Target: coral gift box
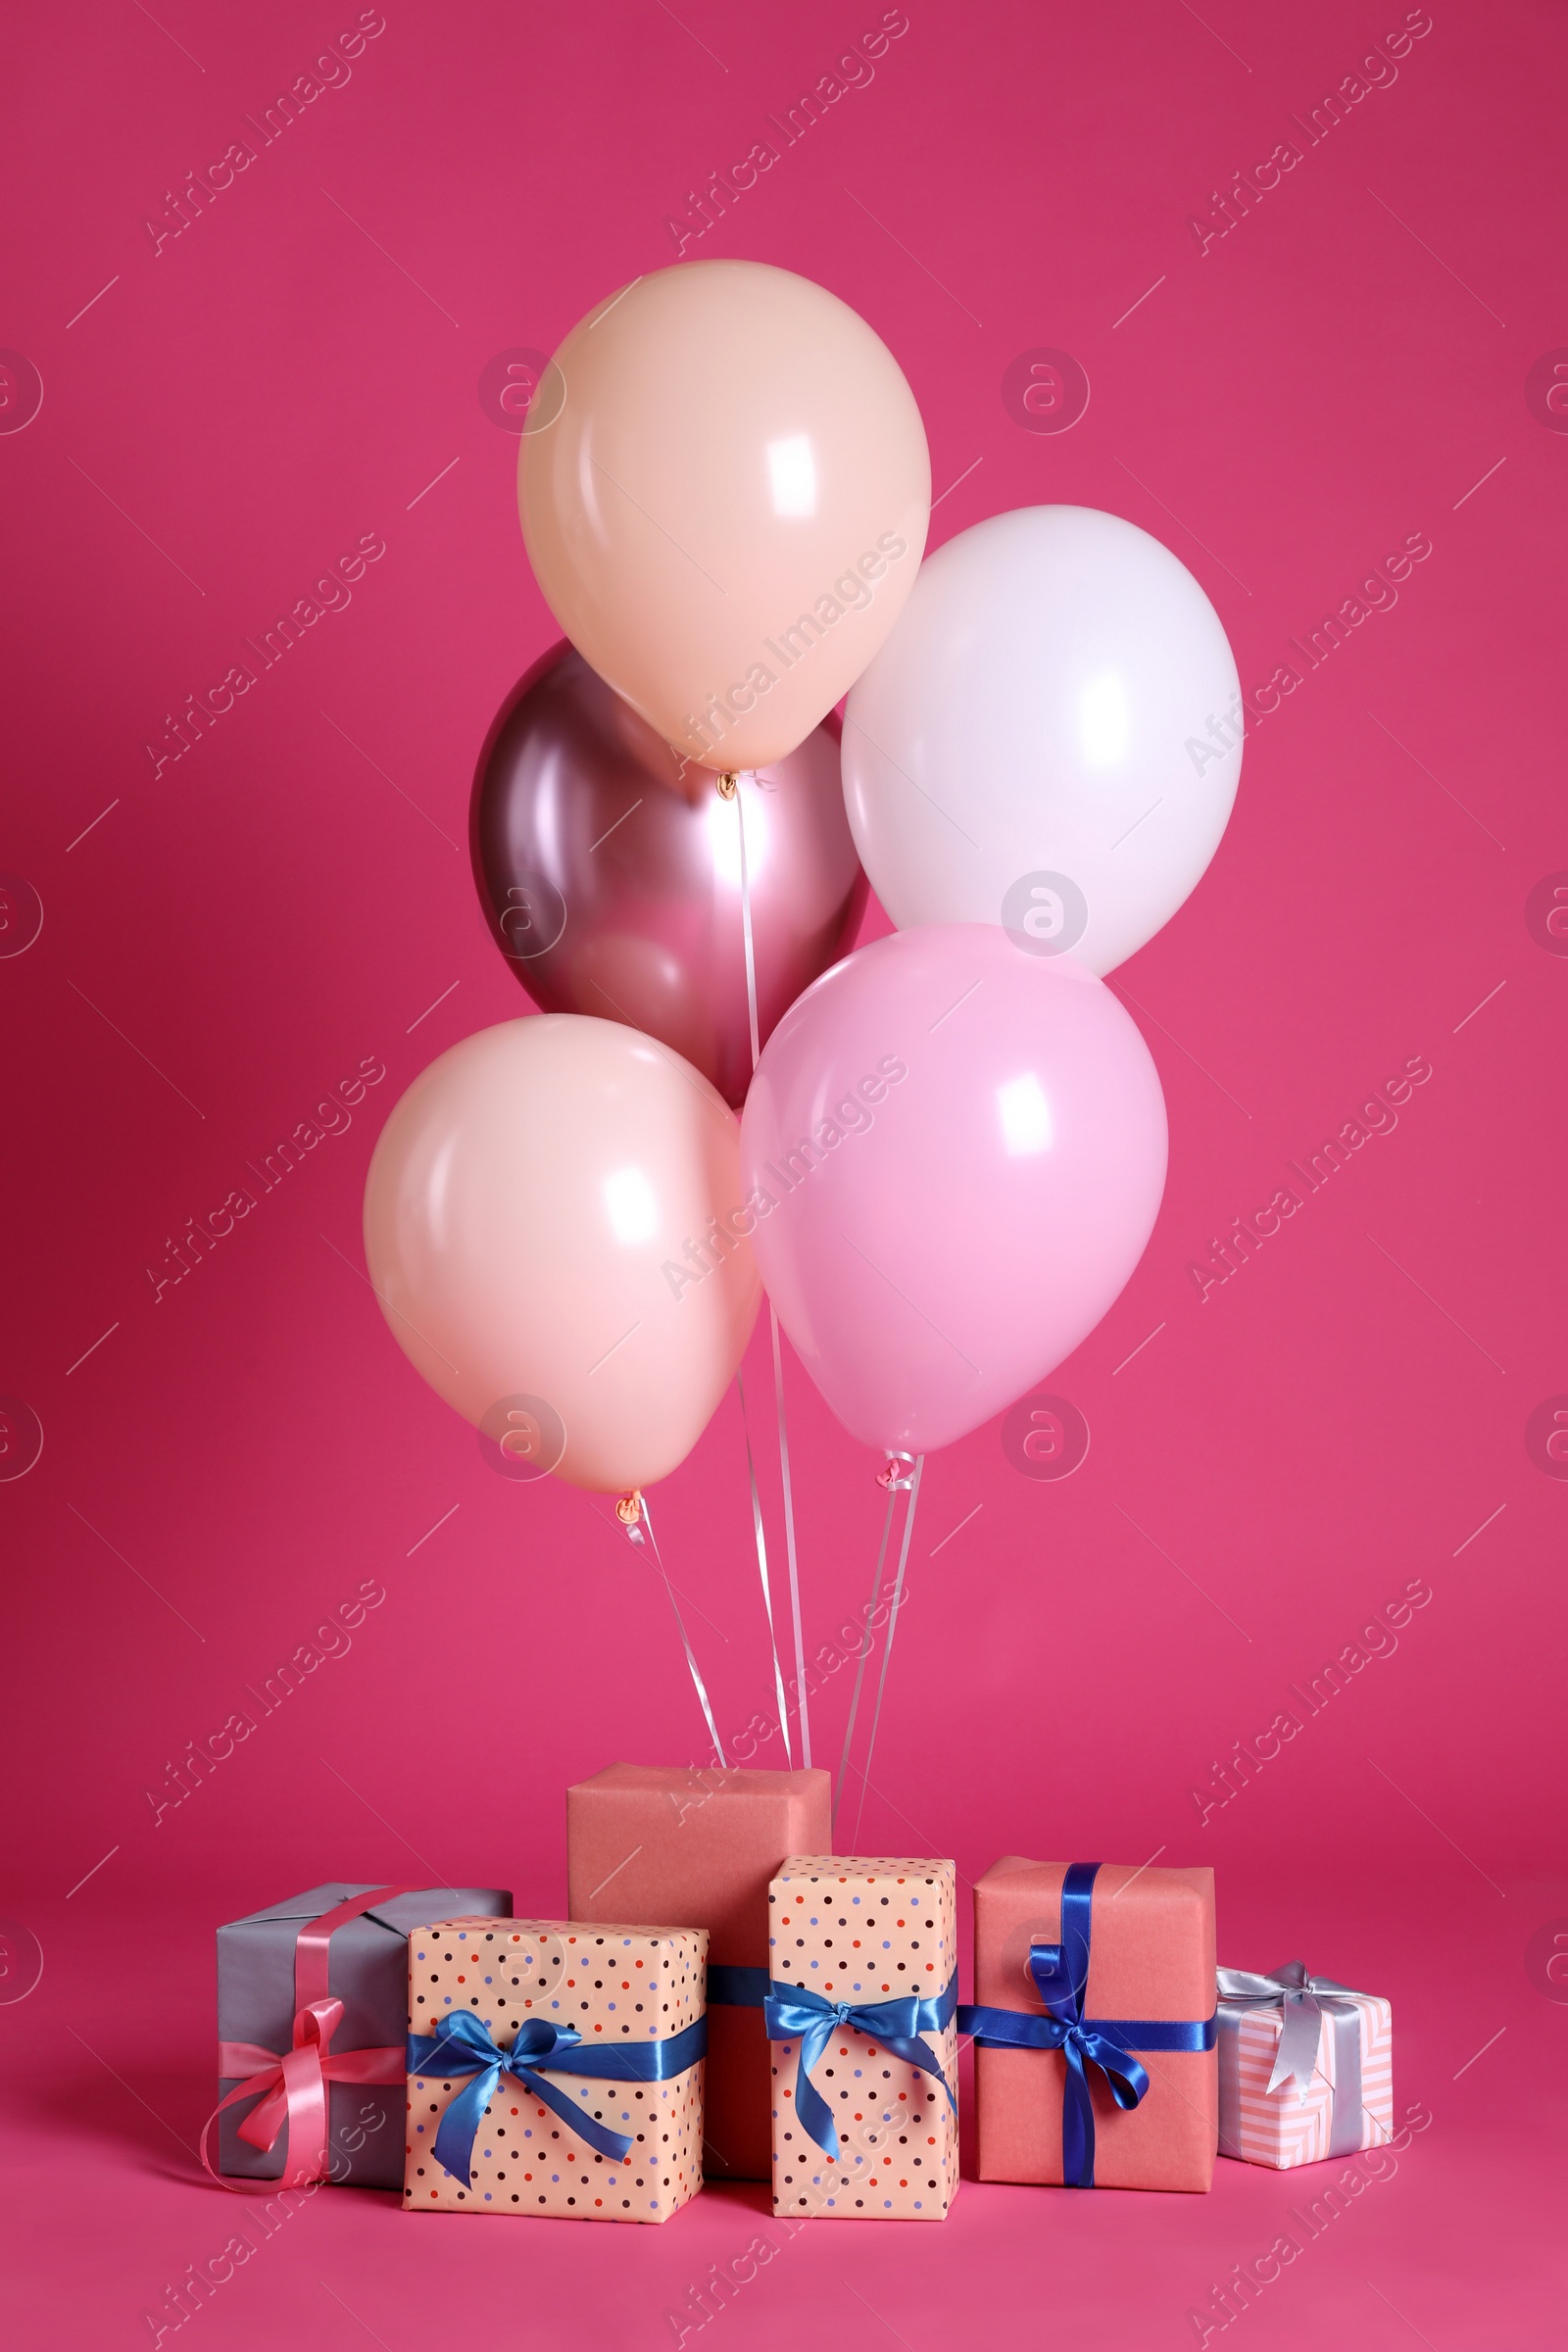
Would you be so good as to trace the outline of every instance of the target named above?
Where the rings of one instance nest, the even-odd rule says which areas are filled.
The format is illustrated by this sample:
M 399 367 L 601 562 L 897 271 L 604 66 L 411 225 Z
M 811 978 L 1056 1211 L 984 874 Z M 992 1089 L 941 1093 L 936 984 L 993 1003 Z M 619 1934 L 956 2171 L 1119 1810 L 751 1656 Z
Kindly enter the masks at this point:
M 769 1883 L 790 1854 L 824 1850 L 831 1843 L 831 1784 L 828 1772 L 646 1766 L 618 1762 L 567 1790 L 568 1907 L 575 1919 L 631 1918 L 709 1931 L 709 2053 L 705 2074 L 705 2169 L 711 2178 L 767 2180 L 771 2171 L 769 2052 L 760 2006 L 766 1982 Z
M 701 2189 L 702 2180 L 705 1931 L 466 1917 L 419 1930 L 410 1936 L 405 2209 L 663 2223 Z
M 1008 1856 L 992 1867 L 975 1886 L 975 2007 L 959 2012 L 959 2027 L 975 2035 L 979 2177 L 983 2180 L 1132 2188 L 1208 2190 L 1218 2139 L 1214 1974 L 1215 1923 L 1213 1870 L 1035 1862 Z
M 774 2213 L 795 2218 L 942 2220 L 957 2186 L 955 1864 L 947 1860 L 845 1858 L 828 1855 L 789 1858 L 769 1886 L 771 1984 L 763 2012 L 772 2048 Z

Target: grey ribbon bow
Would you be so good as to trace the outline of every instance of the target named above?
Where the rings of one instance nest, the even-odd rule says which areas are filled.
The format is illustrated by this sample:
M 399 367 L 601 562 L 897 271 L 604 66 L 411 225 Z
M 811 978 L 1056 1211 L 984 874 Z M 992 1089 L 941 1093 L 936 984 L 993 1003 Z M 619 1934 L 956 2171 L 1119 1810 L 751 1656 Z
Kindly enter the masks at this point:
M 1241 2020 L 1257 2009 L 1272 2006 L 1283 2011 L 1283 2027 L 1267 2089 L 1271 2095 L 1294 2081 L 1298 2100 L 1304 2099 L 1317 2072 L 1317 2057 L 1325 2023 L 1333 2038 L 1335 2063 L 1329 2156 L 1354 2153 L 1362 2144 L 1361 2015 L 1351 1988 L 1308 1972 L 1303 1962 L 1292 1961 L 1267 1974 L 1219 1967 L 1216 1972 L 1219 2043 L 1219 2139 L 1224 2153 L 1241 2156 L 1241 2109 L 1238 2044 Z

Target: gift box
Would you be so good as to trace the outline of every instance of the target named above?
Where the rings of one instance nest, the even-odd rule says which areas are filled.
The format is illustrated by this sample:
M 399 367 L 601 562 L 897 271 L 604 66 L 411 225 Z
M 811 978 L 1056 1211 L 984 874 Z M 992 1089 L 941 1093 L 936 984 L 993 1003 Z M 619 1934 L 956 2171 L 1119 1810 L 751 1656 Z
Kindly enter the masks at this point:
M 1217 1970 L 1219 2153 L 1280 2170 L 1354 2153 L 1393 2138 L 1392 2010 L 1388 2000 L 1352 1990 L 1294 1961 L 1269 1974 L 1224 1969 Z
M 468 1917 L 441 1922 L 409 1938 L 405 2208 L 662 2224 L 702 2188 L 706 1932 L 693 1930 Z
M 219 2173 L 229 2176 L 299 2182 L 326 2179 L 341 2184 L 398 2189 L 403 2183 L 403 2119 L 409 1930 L 458 1907 L 486 1916 L 510 1916 L 513 1896 L 505 1890 L 332 1885 L 319 1886 L 218 1929 Z
M 772 2048 L 772 2152 L 774 2214 L 796 2218 L 942 2220 L 947 2214 L 958 2181 L 955 1864 L 944 1860 L 817 1856 L 790 1857 L 769 1886 L 771 1980 L 763 2014 Z
M 958 2028 L 975 2039 L 978 2175 L 982 2180 L 1157 2189 L 1207 2190 L 1218 2139 L 1213 1954 L 1215 1942 L 1212 1870 L 1045 1863 L 1008 1856 L 992 1867 L 975 1886 L 975 2007 L 959 2010 Z
M 789 1854 L 824 1850 L 831 1844 L 831 1784 L 828 1772 L 637 1766 L 620 1762 L 567 1790 L 568 1908 L 578 1920 L 627 1919 L 707 1929 L 709 1940 L 705 2167 L 711 2178 L 765 2180 L 771 2176 L 770 2064 L 761 2005 L 767 1983 L 768 1884 Z

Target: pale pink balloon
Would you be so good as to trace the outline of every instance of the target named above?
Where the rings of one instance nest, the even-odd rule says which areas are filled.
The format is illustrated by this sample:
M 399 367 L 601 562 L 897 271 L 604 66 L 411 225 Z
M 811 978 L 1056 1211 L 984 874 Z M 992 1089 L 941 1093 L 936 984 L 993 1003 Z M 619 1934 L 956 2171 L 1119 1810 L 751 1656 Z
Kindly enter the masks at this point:
M 393 1109 L 373 1152 L 365 1194 L 365 1245 L 369 1273 L 394 1337 L 436 1393 L 493 1440 L 512 1474 L 553 1471 L 572 1485 L 606 1493 L 635 1489 L 669 1474 L 692 1448 L 735 1374 L 760 1307 L 760 1286 L 739 1207 L 738 1120 L 710 1083 L 666 1047 L 624 1025 L 577 1015 L 538 1014 L 483 1030 L 452 1048 L 418 1077 Z
M 1168 1136 L 1159 1079 L 1138 1028 L 1106 986 L 1066 957 L 1033 955 L 998 926 L 943 925 L 903 930 L 853 954 L 797 1000 L 765 1047 L 743 1113 L 741 1161 L 762 1279 L 792 1341 L 832 1410 L 867 1446 L 922 1453 L 965 1436 L 1037 1384 L 1089 1334 L 1126 1284 L 1152 1233 L 1163 1190 Z
M 867 323 L 830 292 L 797 274 L 756 262 L 717 259 L 651 272 L 600 305 L 569 333 L 538 386 L 520 441 L 518 490 L 523 536 L 540 587 L 560 624 L 590 664 L 684 756 L 715 770 L 772 765 L 804 741 L 877 653 L 914 585 L 930 517 L 931 465 L 917 405 L 897 362 Z

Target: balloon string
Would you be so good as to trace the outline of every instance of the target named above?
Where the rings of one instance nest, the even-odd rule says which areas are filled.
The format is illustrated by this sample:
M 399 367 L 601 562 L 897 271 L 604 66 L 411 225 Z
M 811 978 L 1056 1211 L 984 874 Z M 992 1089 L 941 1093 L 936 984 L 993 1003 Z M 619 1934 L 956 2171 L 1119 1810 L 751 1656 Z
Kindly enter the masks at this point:
M 788 1705 L 784 1688 L 766 1565 L 764 1530 L 745 1403 L 743 1385 L 740 1389 L 755 1524 L 781 1730 L 788 1763 L 793 1767 Z M 737 776 L 735 790 L 738 830 L 743 935 L 753 1070 L 754 1074 L 760 1057 L 760 1034 L 744 804 Z
M 788 1766 L 793 1769 L 793 1762 L 788 1706 L 778 1650 L 775 1625 L 772 1607 L 763 1517 L 761 1508 L 742 1375 L 737 1368 L 737 1386 L 741 1403 L 757 1551 L 773 1666 L 779 1723 Z
M 641 1500 L 642 1515 L 646 1523 L 651 1545 L 664 1583 L 679 1631 L 692 1680 L 720 1766 L 727 1771 L 728 1767 L 704 1681 L 682 1616 L 672 1584 L 663 1563 L 645 1495 Z M 637 1541 L 639 1532 L 634 1525 L 627 1530 L 633 1542 Z
M 924 1458 L 922 1452 L 915 1459 L 893 1601 L 873 1718 L 861 1778 L 860 1802 L 857 1820 L 854 1845 L 858 1851 L 860 1825 L 880 1720 L 887 1677 L 903 1594 L 906 1565 L 916 1511 Z M 890 1498 L 895 1488 L 903 1482 L 890 1482 Z
M 760 1059 L 760 1030 L 750 886 L 746 839 L 744 798 L 737 778 L 736 803 L 739 837 L 739 855 L 743 940 L 747 985 L 753 1073 Z
M 769 1299 L 773 1369 L 785 1524 L 787 1560 L 796 1662 L 803 1763 L 808 1770 L 812 1765 L 797 1550 L 779 1327 L 776 1311 Z M 737 813 L 743 936 L 754 1075 L 760 1058 L 760 1029 L 744 800 L 738 777 L 734 796 Z M 780 1680 L 776 1641 L 772 1649 L 776 1680 Z
M 879 1592 L 896 1503 L 896 1495 L 890 1485 L 887 1508 L 870 1597 L 866 1612 L 866 1640 L 858 1657 L 840 1766 L 833 1800 L 833 1818 L 835 1825 L 843 1791 L 859 1701 L 867 1653 L 874 1644 L 872 1622 Z
M 769 1300 L 774 1381 L 776 1399 L 789 1580 L 797 1672 L 802 1756 L 805 1769 L 811 1769 L 811 1751 L 801 1603 L 780 1342 L 780 1331 L 776 1311 Z

